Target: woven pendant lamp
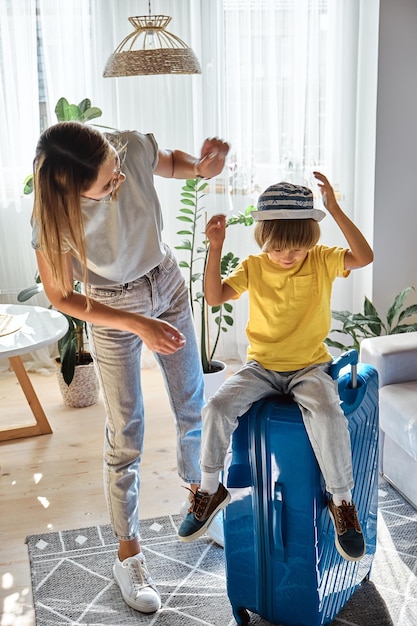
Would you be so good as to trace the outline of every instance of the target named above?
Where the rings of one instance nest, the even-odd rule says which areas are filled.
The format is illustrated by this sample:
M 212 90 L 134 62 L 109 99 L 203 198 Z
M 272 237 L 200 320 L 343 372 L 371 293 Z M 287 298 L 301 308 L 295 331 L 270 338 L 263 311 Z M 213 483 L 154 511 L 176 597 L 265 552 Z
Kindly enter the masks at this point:
M 149 16 L 137 16 L 128 18 L 135 30 L 124 39 L 109 58 L 104 69 L 103 76 L 110 77 L 168 74 L 201 74 L 201 68 L 198 60 L 192 49 L 187 46 L 180 38 L 165 29 L 171 20 L 171 17 L 162 15 L 151 15 L 151 5 L 149 0 Z

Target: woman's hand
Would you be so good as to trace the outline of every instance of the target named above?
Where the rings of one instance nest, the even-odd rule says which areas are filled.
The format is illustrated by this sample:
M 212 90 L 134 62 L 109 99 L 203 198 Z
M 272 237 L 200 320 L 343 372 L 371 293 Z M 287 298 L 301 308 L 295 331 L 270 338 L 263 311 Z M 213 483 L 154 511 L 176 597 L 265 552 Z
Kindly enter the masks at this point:
M 134 316 L 140 318 L 137 330 L 133 326 L 132 331 L 140 337 L 144 343 L 151 351 L 163 354 L 170 354 L 174 353 L 183 347 L 186 342 L 184 335 L 177 330 L 174 326 L 162 320 L 140 316 Z
M 214 177 L 221 173 L 224 167 L 226 158 L 230 148 L 229 144 L 221 139 L 216 137 L 212 138 L 206 138 L 202 147 L 200 160 L 195 164 L 195 175 L 207 179 L 213 178 Z

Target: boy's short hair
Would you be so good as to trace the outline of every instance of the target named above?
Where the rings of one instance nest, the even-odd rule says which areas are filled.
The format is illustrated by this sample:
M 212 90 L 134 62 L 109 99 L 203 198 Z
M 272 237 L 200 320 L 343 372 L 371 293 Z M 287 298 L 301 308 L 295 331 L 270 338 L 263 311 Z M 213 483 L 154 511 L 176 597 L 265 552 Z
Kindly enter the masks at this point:
M 305 219 L 289 219 L 263 220 L 256 222 L 254 233 L 255 240 L 264 253 L 273 250 L 298 249 L 305 249 L 309 250 L 317 244 L 321 234 L 320 227 L 317 221 L 311 218 Z

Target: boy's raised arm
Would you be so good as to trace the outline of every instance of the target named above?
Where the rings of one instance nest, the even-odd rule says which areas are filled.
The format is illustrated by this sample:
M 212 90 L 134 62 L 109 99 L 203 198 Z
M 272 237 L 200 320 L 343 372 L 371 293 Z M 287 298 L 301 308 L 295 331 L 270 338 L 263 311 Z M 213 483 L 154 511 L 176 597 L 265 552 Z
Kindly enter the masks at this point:
M 222 281 L 220 270 L 223 243 L 225 238 L 226 228 L 226 215 L 219 214 L 212 217 L 207 224 L 205 232 L 210 245 L 209 246 L 208 257 L 205 271 L 204 282 L 204 290 L 207 303 L 211 306 L 220 305 L 236 296 L 236 292 L 229 286 Z
M 351 270 L 366 266 L 372 262 L 374 257 L 373 252 L 366 239 L 357 227 L 342 210 L 337 202 L 333 189 L 326 177 L 318 171 L 312 172 L 318 181 L 319 188 L 322 194 L 324 204 L 326 208 L 338 225 L 345 237 L 350 249 L 345 256 L 345 270 Z

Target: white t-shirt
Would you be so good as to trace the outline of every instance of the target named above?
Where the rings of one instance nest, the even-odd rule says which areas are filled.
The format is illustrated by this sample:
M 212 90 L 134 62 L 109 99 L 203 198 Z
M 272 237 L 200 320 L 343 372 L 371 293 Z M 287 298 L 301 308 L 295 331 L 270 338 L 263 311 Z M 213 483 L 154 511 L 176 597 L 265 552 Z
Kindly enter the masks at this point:
M 136 131 L 126 131 L 116 134 L 122 145 L 126 145 L 126 156 L 122 169 L 127 178 L 121 185 L 116 199 L 98 201 L 81 198 L 81 209 L 83 214 L 86 243 L 88 275 L 88 283 L 93 286 L 113 286 L 128 283 L 144 275 L 163 261 L 166 251 L 161 237 L 163 221 L 159 200 L 154 186 L 153 173 L 158 161 L 158 146 L 152 134 L 142 134 Z M 74 277 L 80 281 L 84 277 L 79 262 L 74 258 Z M 33 227 L 32 246 L 38 248 L 37 228 Z

